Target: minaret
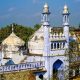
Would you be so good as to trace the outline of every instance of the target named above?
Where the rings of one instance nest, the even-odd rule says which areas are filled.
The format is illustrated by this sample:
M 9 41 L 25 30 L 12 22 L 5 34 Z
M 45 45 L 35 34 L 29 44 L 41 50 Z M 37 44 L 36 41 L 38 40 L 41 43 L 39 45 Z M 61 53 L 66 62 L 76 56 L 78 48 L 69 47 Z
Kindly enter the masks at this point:
M 49 26 L 49 21 L 48 16 L 50 15 L 49 8 L 48 4 L 46 2 L 43 8 L 43 14 L 42 12 L 43 17 L 42 21 L 43 25 L 45 25 Z
M 64 29 L 63 27 L 63 32 L 65 36 L 67 42 L 67 46 L 65 47 L 69 47 L 69 15 L 70 15 L 67 5 L 65 5 L 63 11 L 63 15 L 62 13 L 63 17 L 63 25 Z
M 50 15 L 49 8 L 48 4 L 46 2 L 43 8 L 43 14 L 42 12 L 43 16 L 43 20 L 42 25 L 44 29 L 44 53 L 45 51 L 44 56 L 46 55 L 47 56 L 49 52 L 48 53 L 49 47 L 49 25 L 50 27 L 48 16 Z
M 45 67 L 47 71 L 45 75 L 43 76 L 47 79 L 45 80 L 49 80 L 50 76 L 50 63 L 49 62 L 50 60 L 48 56 L 50 53 L 50 48 L 49 35 L 49 25 L 50 27 L 48 17 L 50 15 L 49 8 L 48 4 L 46 2 L 43 8 L 43 14 L 42 12 L 43 17 L 43 21 L 42 24 L 44 31 L 44 53 L 43 54 L 45 62 Z
M 64 70 L 65 72 L 64 76 L 65 74 L 64 78 L 65 80 L 69 80 L 69 54 L 68 56 L 69 52 L 69 15 L 70 15 L 67 5 L 65 5 L 63 11 L 63 32 L 66 39 L 66 44 L 65 45 L 66 51 L 65 49 L 65 54 L 68 54 L 63 57 L 65 57 L 64 68 L 65 66 Z

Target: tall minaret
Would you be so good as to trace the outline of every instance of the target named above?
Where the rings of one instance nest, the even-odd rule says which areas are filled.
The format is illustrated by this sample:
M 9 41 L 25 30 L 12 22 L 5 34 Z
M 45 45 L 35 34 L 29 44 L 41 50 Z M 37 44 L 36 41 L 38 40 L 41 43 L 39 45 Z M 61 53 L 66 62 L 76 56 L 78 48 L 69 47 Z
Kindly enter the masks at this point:
M 69 15 L 70 15 L 67 5 L 65 5 L 63 11 L 63 25 L 64 29 L 63 27 L 63 32 L 65 36 L 67 42 L 67 46 L 65 47 L 69 47 Z
M 63 11 L 63 28 L 64 26 L 63 31 L 64 35 L 66 39 L 66 41 L 65 48 L 66 46 L 65 54 L 68 54 L 69 52 L 69 15 L 70 15 L 67 5 L 65 5 Z M 64 71 L 67 73 L 63 74 L 66 76 L 64 76 L 64 80 L 69 80 L 69 55 L 63 56 L 65 57 L 64 68 L 65 66 Z
M 48 16 L 50 15 L 49 8 L 48 4 L 46 2 L 43 8 L 43 14 L 42 12 L 43 17 L 42 22 L 44 23 L 45 22 L 49 22 Z M 47 25 L 49 25 L 48 23 Z
M 49 35 L 49 25 L 50 27 L 48 17 L 50 15 L 49 8 L 48 4 L 46 2 L 43 8 L 43 14 L 42 12 L 43 17 L 43 21 L 42 24 L 44 31 L 44 53 L 43 54 L 45 62 L 45 67 L 47 71 L 45 75 L 44 76 L 46 80 L 49 80 L 50 76 L 50 63 L 49 62 L 50 60 L 48 56 L 50 53 L 50 48 Z
M 48 4 L 46 2 L 43 8 L 43 14 L 42 12 L 43 16 L 43 20 L 42 25 L 44 29 L 44 54 L 45 52 L 44 57 L 46 55 L 47 56 L 49 52 L 48 49 L 49 51 L 49 25 L 50 27 L 48 16 L 50 15 L 49 8 Z

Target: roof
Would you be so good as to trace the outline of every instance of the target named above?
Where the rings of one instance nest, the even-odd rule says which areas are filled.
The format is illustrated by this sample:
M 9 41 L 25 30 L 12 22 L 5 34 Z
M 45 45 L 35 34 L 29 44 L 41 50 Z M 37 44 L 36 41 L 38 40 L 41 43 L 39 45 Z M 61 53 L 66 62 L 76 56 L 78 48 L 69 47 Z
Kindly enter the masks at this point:
M 24 45 L 25 42 L 20 38 L 18 36 L 17 37 L 13 31 L 4 41 L 3 39 L 2 45 L 14 45 L 19 46 Z

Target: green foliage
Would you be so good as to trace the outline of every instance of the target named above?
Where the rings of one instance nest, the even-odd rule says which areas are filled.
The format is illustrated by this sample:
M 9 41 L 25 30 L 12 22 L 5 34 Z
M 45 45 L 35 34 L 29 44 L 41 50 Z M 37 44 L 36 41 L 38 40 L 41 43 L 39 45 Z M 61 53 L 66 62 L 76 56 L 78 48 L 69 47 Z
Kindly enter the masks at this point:
M 1 28 L 0 31 L 0 42 L 1 44 L 2 40 L 6 38 L 11 32 L 10 26 L 6 26 L 5 28 Z
M 34 24 L 34 29 L 35 31 L 39 29 L 41 26 L 42 25 L 37 24 L 35 26 Z

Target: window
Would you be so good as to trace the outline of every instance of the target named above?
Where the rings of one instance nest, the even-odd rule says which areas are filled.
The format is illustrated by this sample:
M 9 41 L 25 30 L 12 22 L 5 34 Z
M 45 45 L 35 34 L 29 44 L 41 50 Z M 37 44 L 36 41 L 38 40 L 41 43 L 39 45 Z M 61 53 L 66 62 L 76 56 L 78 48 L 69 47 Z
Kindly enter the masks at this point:
M 65 42 L 63 42 L 63 49 L 65 46 Z
M 56 49 L 56 43 L 54 43 L 54 49 Z
M 59 48 L 59 43 L 57 43 L 57 48 Z
M 53 49 L 53 43 L 51 43 L 51 49 Z

